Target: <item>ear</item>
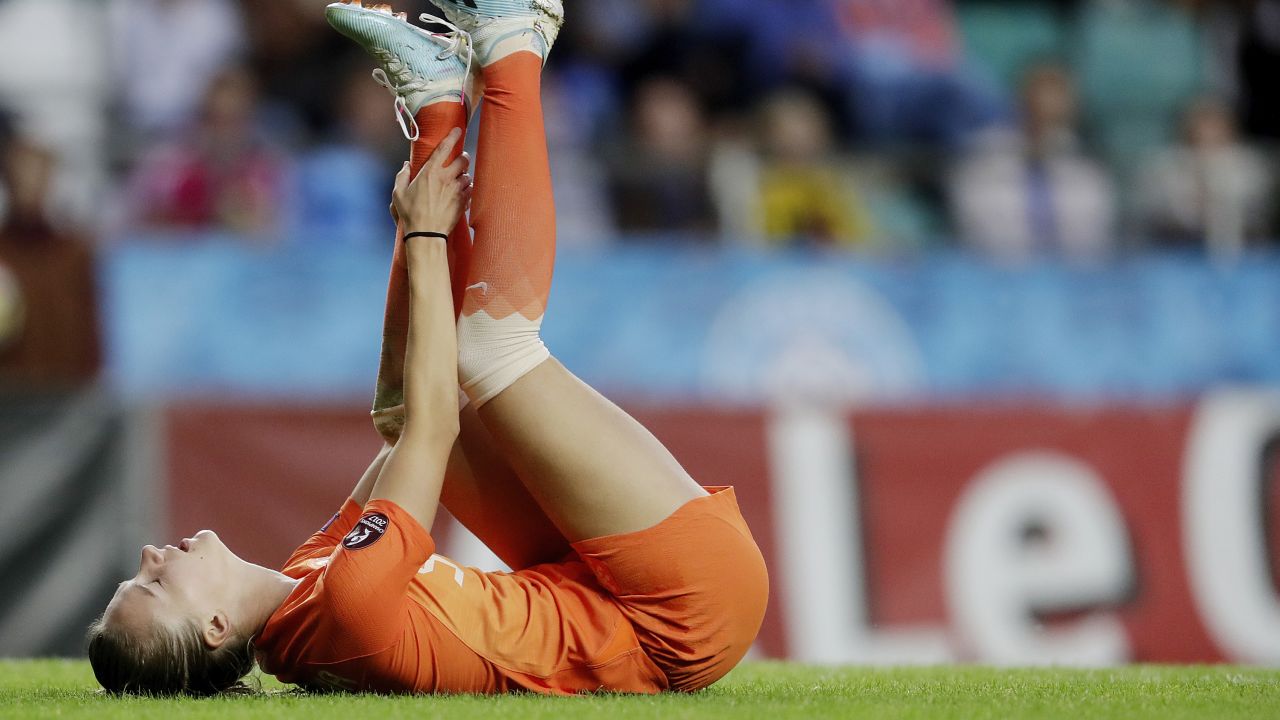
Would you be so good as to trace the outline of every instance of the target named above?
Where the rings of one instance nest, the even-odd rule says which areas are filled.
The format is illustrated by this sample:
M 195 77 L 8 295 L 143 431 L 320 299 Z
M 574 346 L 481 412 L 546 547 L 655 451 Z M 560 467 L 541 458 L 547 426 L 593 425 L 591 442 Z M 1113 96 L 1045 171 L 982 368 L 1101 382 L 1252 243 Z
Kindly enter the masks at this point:
M 202 634 L 205 644 L 211 649 L 218 649 L 231 638 L 232 632 L 231 625 L 225 613 L 217 610 L 206 622 Z

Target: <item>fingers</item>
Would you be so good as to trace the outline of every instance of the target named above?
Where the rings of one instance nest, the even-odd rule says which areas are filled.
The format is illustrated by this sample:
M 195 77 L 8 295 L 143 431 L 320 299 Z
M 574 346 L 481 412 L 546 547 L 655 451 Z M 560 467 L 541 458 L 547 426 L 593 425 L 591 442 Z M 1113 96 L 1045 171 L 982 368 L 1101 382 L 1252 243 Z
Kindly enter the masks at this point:
M 470 154 L 463 152 L 450 162 L 451 155 L 458 147 L 463 136 L 463 130 L 456 128 L 443 138 L 426 162 L 422 172 L 410 179 L 409 166 L 405 165 L 397 175 L 393 200 L 393 214 L 406 224 L 415 228 L 439 228 L 452 227 L 457 224 L 459 215 L 467 209 L 473 190 L 473 177 L 469 172 L 472 162 Z
M 428 166 L 436 168 L 444 168 L 448 160 L 457 146 L 462 136 L 463 132 L 461 128 L 454 127 L 445 137 L 436 148 L 427 162 Z
M 469 152 L 463 152 L 449 165 L 441 169 L 446 177 L 457 177 L 469 171 L 471 163 L 471 158 Z
M 393 193 L 393 198 L 402 195 L 407 188 L 410 182 L 410 164 L 406 161 L 396 176 Z
M 398 225 L 401 215 L 401 207 L 405 202 L 404 198 L 409 184 L 409 179 L 410 167 L 408 162 L 405 162 L 395 178 L 392 195 L 392 201 L 390 207 L 390 211 L 394 220 Z

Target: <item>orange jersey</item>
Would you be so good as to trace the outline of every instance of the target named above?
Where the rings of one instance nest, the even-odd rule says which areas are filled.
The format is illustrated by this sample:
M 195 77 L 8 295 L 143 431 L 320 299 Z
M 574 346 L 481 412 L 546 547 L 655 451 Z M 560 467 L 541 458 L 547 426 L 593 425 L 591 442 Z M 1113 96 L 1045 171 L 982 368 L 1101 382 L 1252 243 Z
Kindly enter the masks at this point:
M 383 692 L 496 693 L 523 689 L 555 695 L 602 690 L 641 693 L 705 687 L 731 669 L 748 649 L 763 616 L 767 585 L 762 562 L 730 491 L 693 501 L 649 531 L 579 542 L 573 559 L 505 573 L 464 568 L 437 554 L 431 537 L 403 508 L 388 500 L 373 500 L 363 508 L 349 500 L 332 522 L 292 554 L 282 572 L 301 581 L 254 641 L 261 667 L 281 680 L 308 687 Z M 707 522 L 714 514 L 727 522 Z
M 285 681 L 307 686 L 383 692 L 454 692 L 491 693 L 522 689 L 563 694 L 603 689 L 653 693 L 667 686 L 662 673 L 646 658 L 628 620 L 581 561 L 536 566 L 516 573 L 480 572 L 434 554 L 434 540 L 410 515 L 390 500 L 373 500 L 364 508 L 349 500 L 330 527 L 312 537 L 287 561 L 283 573 L 302 582 L 270 619 L 255 644 L 262 668 Z

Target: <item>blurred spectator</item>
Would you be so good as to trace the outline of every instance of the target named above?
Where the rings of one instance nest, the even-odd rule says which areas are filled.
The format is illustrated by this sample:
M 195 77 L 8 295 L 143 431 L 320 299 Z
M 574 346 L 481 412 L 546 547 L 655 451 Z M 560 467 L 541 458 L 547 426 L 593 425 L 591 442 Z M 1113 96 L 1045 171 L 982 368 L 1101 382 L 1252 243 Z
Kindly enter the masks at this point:
M 1027 78 L 1021 126 L 1001 137 L 987 130 L 1009 117 L 1008 99 L 968 62 L 955 3 L 935 0 L 591 0 L 568 23 L 548 66 L 544 92 L 562 235 L 570 245 L 597 243 L 618 231 L 704 233 L 718 229 L 726 236 L 863 248 L 884 237 L 918 246 L 940 233 L 938 215 L 948 205 L 964 242 L 996 257 L 1102 258 L 1113 248 L 1114 187 L 1101 168 L 1077 148 L 1074 89 L 1065 69 L 1041 67 Z M 387 230 L 385 177 L 405 150 L 389 117 L 390 98 L 364 78 L 372 63 L 358 47 L 326 26 L 323 0 L 108 0 L 123 116 L 143 132 L 147 149 L 132 174 L 127 215 L 134 228 L 220 230 L 264 238 L 285 227 L 290 237 L 347 244 L 381 243 Z M 1280 45 L 1280 0 L 1241 0 L 1237 43 L 1249 122 L 1265 132 L 1267 60 Z M 1150 208 L 1180 191 L 1172 181 L 1146 190 L 1165 199 L 1141 198 L 1146 226 L 1185 242 L 1197 222 Z M 1105 4 L 1077 0 L 1040 0 L 1038 6 L 1054 5 L 1063 34 L 1084 10 Z M 989 138 L 942 177 L 935 155 L 977 137 Z M 1105 148 L 1125 116 L 1103 116 L 1091 100 L 1095 148 Z M 434 11 L 426 0 L 400 0 L 397 10 Z M 1265 231 L 1246 219 L 1243 238 Z M 1016 45 L 1021 27 L 1003 33 Z M 243 60 L 247 70 L 222 70 Z
M 875 143 L 913 141 L 955 147 L 974 132 L 1006 118 L 1007 112 L 998 89 L 988 85 L 965 64 L 960 35 L 950 3 L 945 0 L 825 0 L 828 16 L 824 33 L 837 52 L 840 73 L 850 90 L 848 97 L 860 141 Z M 807 58 L 810 63 L 820 56 L 815 49 Z M 817 38 L 823 36 L 807 33 L 799 37 Z
M 605 168 L 592 151 L 591 134 L 589 130 L 591 119 L 580 112 L 581 106 L 576 103 L 578 97 L 560 77 L 554 75 L 544 79 L 542 96 L 556 205 L 557 247 L 597 247 L 608 242 L 616 235 L 610 203 L 608 181 Z
M 745 65 L 747 42 L 744 32 L 729 24 L 698 16 L 699 3 L 692 0 L 646 0 L 642 5 L 647 15 L 644 31 L 618 68 L 625 97 L 632 97 L 654 77 L 672 78 L 692 92 L 710 119 L 717 120 L 722 114 L 747 111 L 756 88 L 751 85 Z
M 101 363 L 93 258 L 87 244 L 53 226 L 49 219 L 50 184 L 54 173 L 55 157 L 51 152 L 20 138 L 8 143 L 0 155 L 0 171 L 7 197 L 7 213 L 0 227 L 0 383 L 66 384 L 93 379 Z
M 741 84 L 748 96 L 758 97 L 784 87 L 803 87 L 827 104 L 840 133 L 861 144 L 920 142 L 950 146 L 1008 114 L 999 90 L 986 84 L 981 73 L 974 72 L 965 62 L 956 21 L 949 3 L 943 0 L 762 0 L 746 3 L 737 0 L 700 0 L 690 22 L 727 40 L 739 38 L 745 60 Z
M 9 146 L 16 138 L 15 117 L 6 109 L 0 106 L 0 157 L 5 156 Z
M 1222 102 L 1206 99 L 1195 102 L 1185 114 L 1182 143 L 1160 153 L 1145 169 L 1138 186 L 1140 212 L 1145 233 L 1156 242 L 1179 245 L 1202 245 L 1220 259 L 1233 259 L 1242 251 L 1247 241 L 1263 238 L 1271 231 L 1272 207 L 1272 179 L 1268 165 L 1261 154 L 1240 142 L 1234 116 Z
M 109 55 L 111 40 L 104 28 L 107 18 L 107 3 L 78 0 L 3 0 L 0 4 L 0 97 L 5 105 L 21 112 L 25 134 L 42 146 L 56 148 L 59 156 L 58 175 L 54 182 L 60 217 L 98 222 L 103 209 L 99 198 L 110 180 L 106 175 L 106 157 L 123 149 L 123 143 L 108 135 L 110 127 L 104 109 L 119 93 Z
M 809 242 L 820 245 L 852 247 L 866 242 L 873 228 L 847 170 L 841 166 L 833 132 L 832 120 L 818 101 L 804 92 L 790 91 L 777 94 L 766 102 L 763 113 L 763 140 L 765 159 L 759 178 L 759 216 L 764 237 L 772 244 Z
M 408 144 L 394 118 L 391 96 L 371 79 L 367 67 L 347 71 L 337 79 L 340 85 L 336 93 L 332 93 L 337 123 L 326 142 L 301 154 L 296 163 L 295 192 L 292 204 L 295 216 L 290 233 L 294 242 L 352 244 L 387 248 L 394 227 L 388 212 L 390 178 L 396 167 L 408 157 Z
M 330 0 L 274 0 L 270 2 L 239 0 L 246 19 L 247 64 L 259 86 L 264 111 L 273 126 L 287 130 L 289 139 L 302 144 L 328 140 L 338 121 L 336 97 L 341 95 L 347 73 L 356 61 L 367 71 L 373 67 L 365 52 L 329 27 L 323 10 Z M 411 11 L 425 9 L 422 2 L 399 0 L 397 9 Z
M 378 162 L 397 167 L 407 159 L 410 146 L 395 118 L 394 96 L 372 79 L 368 62 L 351 63 L 333 78 L 333 88 L 327 93 L 331 106 L 329 111 L 333 118 L 332 129 L 327 139 L 329 143 L 348 145 L 367 153 Z
M 25 305 L 21 287 L 13 273 L 0 261 L 0 356 L 22 333 L 25 320 Z
M 714 222 L 707 175 L 708 131 L 704 114 L 691 90 L 680 82 L 667 78 L 656 78 L 647 81 L 637 92 L 633 103 L 630 132 L 621 146 L 613 149 L 610 168 L 612 177 L 611 195 L 618 225 L 622 230 L 692 232 L 713 230 Z
M 370 71 L 374 66 L 366 53 L 348 39 L 332 30 L 325 17 L 325 7 L 334 0 L 238 0 L 246 20 L 247 64 L 258 82 L 263 100 L 263 110 L 273 126 L 286 129 L 290 138 L 302 144 L 327 141 L 338 128 L 334 124 L 343 120 L 334 101 L 344 84 L 347 73 L 355 65 Z M 405 12 L 413 22 L 423 12 L 441 15 L 427 0 L 395 0 L 395 10 Z
M 256 124 L 258 101 L 254 80 L 242 66 L 224 69 L 209 86 L 196 124 L 174 142 L 157 146 L 140 164 L 131 183 L 131 223 L 142 228 L 169 230 L 220 230 L 265 239 L 274 231 L 284 197 L 285 167 L 283 157 L 266 141 Z
M 187 123 L 196 111 L 210 81 L 239 51 L 243 42 L 244 27 L 238 9 L 232 0 L 111 0 L 108 17 L 116 80 L 119 90 L 125 127 L 146 133 L 174 130 Z
M 1238 56 L 1239 81 L 1242 94 L 1245 128 L 1250 134 L 1280 141 L 1280 99 L 1275 91 L 1275 78 L 1280 75 L 1280 0 L 1253 0 L 1243 3 L 1243 14 L 1239 27 L 1240 34 Z
M 950 179 L 950 198 L 956 226 L 964 243 L 987 256 L 1004 261 L 1020 261 L 1035 257 L 1059 257 L 1075 261 L 1096 261 L 1109 255 L 1114 248 L 1115 199 L 1113 183 L 1101 165 L 1080 152 L 1076 131 L 1077 103 L 1073 79 L 1064 67 L 1044 63 L 1029 70 L 1023 82 L 1021 126 L 1014 131 L 1000 132 L 986 139 L 955 168 Z

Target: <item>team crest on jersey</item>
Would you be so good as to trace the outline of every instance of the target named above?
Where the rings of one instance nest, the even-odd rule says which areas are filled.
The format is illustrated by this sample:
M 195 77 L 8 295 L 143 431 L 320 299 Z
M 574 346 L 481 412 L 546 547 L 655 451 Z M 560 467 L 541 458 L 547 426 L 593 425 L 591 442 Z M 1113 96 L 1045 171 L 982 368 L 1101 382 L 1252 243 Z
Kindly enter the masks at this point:
M 386 515 L 377 512 L 364 515 L 355 526 L 345 537 L 342 543 L 344 547 L 350 550 L 355 550 L 369 547 L 380 539 L 387 529 L 389 522 Z

